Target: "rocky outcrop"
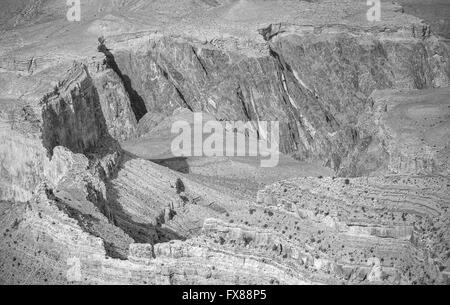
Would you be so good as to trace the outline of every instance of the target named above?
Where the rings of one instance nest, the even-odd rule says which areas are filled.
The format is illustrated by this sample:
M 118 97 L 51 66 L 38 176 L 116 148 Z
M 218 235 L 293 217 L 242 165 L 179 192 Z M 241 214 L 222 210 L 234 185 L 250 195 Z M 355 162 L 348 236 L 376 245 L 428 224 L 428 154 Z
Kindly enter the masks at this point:
M 41 198 L 26 205 L 19 204 L 9 208 L 3 208 L 2 217 L 4 240 L 2 268 L 3 282 L 24 282 L 25 270 L 32 270 L 31 282 L 93 283 L 142 284 L 195 284 L 216 283 L 263 284 L 366 283 L 409 284 L 444 283 L 448 265 L 449 238 L 448 207 L 448 179 L 437 177 L 392 176 L 383 178 L 356 179 L 308 178 L 283 181 L 267 187 L 259 193 L 256 206 L 252 204 L 243 209 L 243 204 L 225 206 L 227 213 L 203 214 L 203 224 L 198 233 L 185 241 L 177 240 L 153 244 L 136 244 L 119 229 L 120 222 L 105 223 L 101 214 L 89 202 L 79 203 L 64 189 L 56 190 L 52 200 Z M 37 269 L 21 253 L 33 253 L 30 235 L 40 239 L 39 249 L 34 252 L 37 260 L 46 262 Z M 168 221 L 169 226 L 176 228 L 171 222 L 191 217 L 190 208 L 199 212 L 202 207 L 191 202 L 183 212 Z M 129 250 L 123 257 L 113 256 L 111 250 L 122 242 L 127 242 Z M 78 240 L 76 252 L 71 245 L 62 252 L 57 243 L 73 239 Z M 79 276 L 73 278 L 73 270 L 78 270 Z M 69 224 L 74 228 L 69 231 L 64 228 Z M 27 214 L 21 212 L 25 207 Z M 213 214 L 219 218 L 210 218 Z
M 103 156 L 118 150 L 117 141 L 126 139 L 134 134 L 136 129 L 136 120 L 132 112 L 129 99 L 123 85 L 117 75 L 104 63 L 96 61 L 90 64 L 91 74 L 83 63 L 74 63 L 65 76 L 55 87 L 52 91 L 34 103 L 30 104 L 15 100 L 5 104 L 2 110 L 1 147 L 0 151 L 2 167 L 2 181 L 1 198 L 5 200 L 29 201 L 34 188 L 46 177 L 46 171 L 51 167 L 54 147 L 62 146 L 76 153 L 98 153 Z
M 236 234 L 220 237 L 216 232 L 227 228 L 233 232 L 242 230 L 241 226 L 233 225 L 224 219 L 239 214 L 245 203 L 221 193 L 198 184 L 165 168 L 144 160 L 129 160 L 117 178 L 113 179 L 110 186 L 103 183 L 89 168 L 88 160 L 82 155 L 70 155 L 69 151 L 56 148 L 54 157 L 66 152 L 66 158 L 73 160 L 71 167 L 55 188 L 44 185 L 36 192 L 37 196 L 26 204 L 2 204 L 2 256 L 0 267 L 2 283 L 68 283 L 167 284 L 202 284 L 211 283 L 272 284 L 276 283 L 297 284 L 313 283 L 280 262 L 272 262 L 272 244 L 265 245 L 264 250 L 249 257 L 248 240 Z M 252 242 L 252 247 L 264 246 L 263 240 L 257 245 Z M 261 234 L 248 227 L 252 234 Z M 184 239 L 183 236 L 191 238 L 185 241 L 171 239 Z M 32 253 L 31 259 L 23 253 Z M 116 189 L 116 198 L 112 192 L 112 188 Z M 274 237 L 277 243 L 281 237 Z
M 398 176 L 349 179 L 337 178 L 296 179 L 277 183 L 266 188 L 258 194 L 258 202 L 263 206 L 275 211 L 284 210 L 298 216 L 298 229 L 306 248 L 313 259 L 315 265 L 333 269 L 332 274 L 351 282 L 372 281 L 374 270 L 363 266 L 368 265 L 381 270 L 381 275 L 377 281 L 419 284 L 445 282 L 444 271 L 449 268 L 447 255 L 449 250 L 449 180 L 440 176 L 403 176 Z M 292 231 L 294 227 L 288 227 L 287 232 Z
M 376 91 L 371 95 L 365 114 L 359 119 L 358 128 L 359 132 L 356 149 L 346 161 L 340 173 L 344 176 L 363 176 L 383 172 L 388 172 L 400 174 L 432 174 L 449 175 L 449 113 L 450 105 L 448 87 L 437 90 L 393 90 Z
M 81 65 L 76 65 L 69 73 L 67 78 L 56 87 L 54 92 L 47 95 L 39 102 L 42 107 L 42 137 L 43 145 L 47 150 L 49 156 L 52 156 L 54 147 L 59 146 L 63 146 L 77 153 L 83 153 L 94 149 L 99 143 L 101 137 L 105 131 L 105 124 L 99 105 L 99 99 L 98 94 L 89 77 L 85 67 Z
M 137 122 L 136 115 L 133 111 L 131 99 L 125 85 L 120 77 L 109 64 L 107 60 L 103 57 L 99 57 L 88 63 L 88 69 L 92 80 L 92 84 L 97 91 L 100 105 L 109 136 L 118 141 L 123 141 L 136 136 Z
M 421 89 L 448 86 L 450 77 L 449 51 L 446 46 L 432 37 L 415 37 L 413 33 L 400 29 L 387 32 L 380 30 L 365 31 L 344 27 L 298 27 L 287 25 L 273 25 L 268 29 L 260 31 L 269 41 L 270 55 L 256 57 L 220 50 L 209 44 L 203 44 L 185 39 L 156 35 L 147 40 L 141 39 L 120 44 L 114 49 L 114 57 L 118 67 L 130 80 L 132 86 L 145 102 L 148 111 L 170 115 L 177 107 L 185 107 L 195 111 L 208 112 L 218 119 L 237 120 L 279 120 L 281 124 L 282 152 L 293 154 L 299 159 L 317 159 L 336 170 L 340 169 L 341 164 L 356 144 L 358 130 L 356 126 L 358 116 L 364 111 L 367 100 L 373 90 L 393 88 L 403 89 L 412 88 Z M 135 45 L 131 51 L 129 44 Z
M 1 154 L 2 166 L 2 199 L 9 200 L 28 201 L 31 197 L 32 191 L 44 177 L 45 169 L 49 167 L 55 146 L 62 145 L 74 151 L 83 153 L 95 148 L 98 144 L 105 131 L 104 122 L 99 118 L 98 97 L 90 84 L 88 74 L 82 65 L 74 65 L 68 74 L 67 78 L 55 87 L 54 92 L 47 94 L 35 105 L 18 105 L 13 102 L 3 109 L 2 144 Z
M 0 24 L 24 26 L 1 36 L 0 63 L 0 230 L 0 283 L 11 284 L 364 284 L 448 284 L 450 244 L 448 158 L 448 92 L 450 69 L 448 46 L 432 34 L 431 28 L 387 1 L 383 4 L 383 22 L 368 24 L 365 18 L 367 7 L 362 1 L 288 1 L 281 6 L 270 1 L 122 1 L 111 6 L 110 1 L 101 0 L 83 5 L 83 19 L 77 26 L 56 28 L 51 22 L 40 24 L 41 0 L 19 7 L 23 14 L 14 19 L 0 17 Z M 281 121 L 281 152 L 312 163 L 299 163 L 284 154 L 277 169 L 256 169 L 257 158 L 171 158 L 166 156 L 173 120 L 192 121 L 192 112 L 204 112 L 204 118 L 226 121 Z M 333 173 L 316 164 L 320 163 L 346 178 L 323 177 Z M 45 2 L 54 14 L 64 11 Z M 148 19 L 157 7 L 158 16 Z

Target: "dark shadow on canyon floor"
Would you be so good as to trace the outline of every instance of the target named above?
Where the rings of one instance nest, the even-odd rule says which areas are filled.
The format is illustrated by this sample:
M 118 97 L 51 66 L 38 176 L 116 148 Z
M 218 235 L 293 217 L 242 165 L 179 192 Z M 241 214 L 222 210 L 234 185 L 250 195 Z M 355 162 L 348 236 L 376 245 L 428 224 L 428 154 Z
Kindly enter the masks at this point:
M 168 168 L 175 171 L 186 174 L 190 173 L 190 170 L 188 162 L 186 157 L 172 157 L 174 158 L 158 159 L 150 159 L 149 161 Z

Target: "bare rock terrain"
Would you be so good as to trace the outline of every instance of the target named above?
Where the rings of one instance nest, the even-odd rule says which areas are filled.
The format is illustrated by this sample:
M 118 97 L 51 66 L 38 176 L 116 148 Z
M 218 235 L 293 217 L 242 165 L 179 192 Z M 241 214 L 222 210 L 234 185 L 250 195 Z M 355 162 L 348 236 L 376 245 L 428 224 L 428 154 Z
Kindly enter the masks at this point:
M 0 284 L 449 284 L 450 263 L 450 159 L 450 51 L 448 43 L 448 4 L 434 0 L 423 11 L 417 1 L 382 1 L 381 21 L 368 22 L 366 1 L 223 0 L 157 1 L 81 1 L 81 21 L 67 21 L 65 1 L 3 0 L 0 21 Z M 280 162 L 275 168 L 260 168 L 261 157 L 176 157 L 170 152 L 172 123 L 180 119 L 192 124 L 192 115 L 201 112 L 205 120 L 230 121 L 280 121 Z M 437 21 L 429 17 L 441 11 Z

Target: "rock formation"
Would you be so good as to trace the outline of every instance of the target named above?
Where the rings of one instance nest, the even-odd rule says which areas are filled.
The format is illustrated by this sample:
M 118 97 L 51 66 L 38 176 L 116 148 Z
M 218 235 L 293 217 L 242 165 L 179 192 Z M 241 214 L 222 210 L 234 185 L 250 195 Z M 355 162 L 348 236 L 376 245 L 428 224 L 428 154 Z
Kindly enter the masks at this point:
M 403 7 L 388 1 L 382 1 L 382 21 L 370 23 L 366 18 L 367 7 L 365 1 L 291 1 L 228 0 L 88 2 L 82 5 L 80 22 L 66 20 L 67 7 L 60 1 L 5 1 L 0 23 L 0 284 L 448 284 L 450 243 L 450 159 L 450 51 L 443 23 L 438 29 L 405 12 L 414 7 L 416 1 L 402 0 Z M 192 112 L 202 112 L 205 120 L 230 121 L 280 121 L 280 164 L 274 168 L 259 168 L 259 157 L 174 157 L 170 151 L 172 123 L 180 119 L 192 123 Z

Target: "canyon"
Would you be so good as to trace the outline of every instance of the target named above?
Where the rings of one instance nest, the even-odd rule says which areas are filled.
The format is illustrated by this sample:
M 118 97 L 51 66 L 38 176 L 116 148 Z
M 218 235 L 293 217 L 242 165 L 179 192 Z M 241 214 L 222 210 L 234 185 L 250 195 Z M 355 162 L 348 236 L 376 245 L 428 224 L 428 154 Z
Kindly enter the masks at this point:
M 157 1 L 81 1 L 81 22 L 68 22 L 66 1 L 48 0 L 4 1 L 0 26 L 0 284 L 448 284 L 450 268 L 450 54 L 447 17 L 439 26 L 409 14 L 417 11 L 416 1 L 381 1 L 381 21 L 368 22 L 366 1 L 223 0 Z M 178 120 L 193 122 L 194 113 L 202 113 L 205 120 L 257 122 L 277 120 L 280 124 L 280 162 L 275 168 L 260 168 L 260 157 L 179 157 L 171 154 L 172 124 Z M 436 10 L 420 10 L 427 17 Z

